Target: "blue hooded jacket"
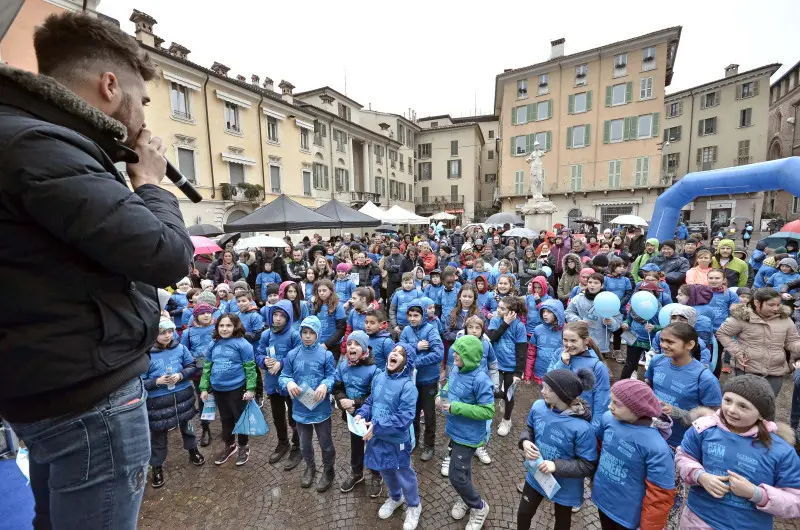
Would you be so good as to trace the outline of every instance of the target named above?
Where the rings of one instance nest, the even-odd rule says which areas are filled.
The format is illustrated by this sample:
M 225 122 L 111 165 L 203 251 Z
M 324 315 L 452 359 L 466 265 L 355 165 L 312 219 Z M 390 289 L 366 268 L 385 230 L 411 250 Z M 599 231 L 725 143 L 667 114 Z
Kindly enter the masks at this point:
M 541 315 L 542 311 L 546 309 L 551 312 L 556 316 L 556 326 L 546 324 L 543 322 L 535 327 L 529 343 L 536 347 L 536 357 L 534 367 L 534 376 L 540 379 L 544 376 L 553 364 L 560 358 L 562 349 L 562 333 L 565 322 L 565 313 L 563 305 L 560 300 L 552 299 L 543 303 L 537 312 Z
M 528 340 L 524 324 L 518 319 L 514 320 L 510 325 L 506 324 L 503 318 L 498 315 L 491 319 L 488 329 L 488 334 L 492 341 L 492 345 L 498 360 L 499 369 L 504 372 L 513 372 L 521 378 L 524 371 Z M 517 347 L 521 344 L 522 348 Z
M 437 326 L 427 321 L 426 308 L 422 299 L 416 299 L 408 304 L 408 308 L 417 307 L 421 309 L 423 317 L 422 323 L 416 327 L 409 325 L 404 328 L 400 337 L 400 342 L 406 342 L 412 344 L 416 349 L 418 342 L 424 340 L 430 344 L 427 350 L 417 350 L 416 367 L 417 367 L 416 384 L 421 385 L 429 384 L 439 380 L 440 373 L 439 366 L 444 358 L 444 346 Z
M 347 399 L 355 400 L 362 399 L 368 395 L 371 387 L 371 383 L 374 376 L 378 370 L 374 363 L 374 356 L 368 355 L 357 364 L 352 366 L 349 363 L 347 355 L 343 354 L 335 371 L 334 378 L 334 384 L 339 383 L 343 383 Z M 362 331 L 355 331 L 349 336 L 348 341 L 353 340 L 366 344 L 368 341 L 366 333 Z
M 458 302 L 458 294 L 462 286 L 460 282 L 456 281 L 451 291 L 448 291 L 445 287 L 440 291 L 438 300 L 434 300 L 435 304 L 439 307 L 439 315 L 449 315 Z
M 763 264 L 762 261 L 761 266 L 755 276 L 753 287 L 754 289 L 764 287 L 767 285 L 767 281 L 771 278 L 772 275 L 778 272 L 777 268 L 772 266 Z
M 259 313 L 257 308 L 253 307 L 246 312 L 239 312 L 238 315 L 245 329 L 246 334 L 246 338 L 254 347 L 257 345 L 262 333 L 264 329 L 264 320 Z
M 213 339 L 212 339 L 215 326 L 211 324 L 207 326 L 199 326 L 195 325 L 185 330 L 181 337 L 180 343 L 188 348 L 195 360 L 200 360 L 197 364 L 199 368 L 202 368 L 209 346 Z
M 453 368 L 450 372 L 446 388 L 441 391 L 440 395 L 450 400 L 450 413 L 445 413 L 446 419 L 445 432 L 454 442 L 473 447 L 482 446 L 488 441 L 492 416 L 494 415 L 494 386 L 486 370 L 481 369 L 481 362 L 483 358 L 483 346 L 478 338 L 472 337 L 458 339 L 454 345 L 460 347 L 459 354 L 464 364 L 463 368 Z M 476 411 L 485 415 L 480 419 L 472 417 Z M 465 415 L 468 407 L 473 414 Z M 464 343 L 469 339 L 469 345 Z
M 319 319 L 313 315 L 303 320 L 300 328 L 311 328 L 316 334 L 316 339 L 313 345 L 309 346 L 302 344 L 290 352 L 285 359 L 279 379 L 280 390 L 287 391 L 288 383 L 293 382 L 301 387 L 307 386 L 312 393 L 323 383 L 327 389 L 327 395 L 311 410 L 300 402 L 300 398 L 293 398 L 293 420 L 303 424 L 310 424 L 319 423 L 329 418 L 333 412 L 329 396 L 333 388 L 335 369 L 334 359 L 332 353 L 321 346 L 319 338 L 321 327 Z
M 375 360 L 375 364 L 378 369 L 382 371 L 386 369 L 386 364 L 388 356 L 395 344 L 390 332 L 387 330 L 383 329 L 372 335 L 368 335 L 369 341 L 369 346 L 371 349 Z
M 184 345 L 174 342 L 165 349 L 161 349 L 154 346 L 150 351 L 150 361 L 148 371 L 141 376 L 148 391 L 148 399 L 176 393 L 190 387 L 192 383 L 190 378 L 196 371 L 194 359 L 190 351 Z M 176 383 L 173 389 L 169 389 L 167 385 L 156 385 L 155 380 L 162 376 L 167 375 L 169 368 L 172 374 L 182 374 L 183 378 L 180 382 Z
M 350 300 L 352 296 L 353 291 L 358 287 L 348 276 L 344 279 L 340 279 L 338 278 L 334 281 L 335 291 L 340 301 L 346 302 Z
M 707 305 L 707 310 L 702 313 L 711 319 L 712 325 L 715 330 L 719 328 L 729 316 L 730 306 L 740 302 L 737 294 L 727 289 L 721 292 L 714 292 L 711 300 Z M 697 307 L 695 309 L 700 313 Z
M 548 371 L 559 369 L 567 369 L 572 371 L 577 374 L 578 370 L 583 369 L 588 369 L 592 371 L 595 377 L 595 386 L 590 390 L 584 391 L 581 396 L 590 406 L 592 414 L 592 425 L 597 427 L 604 413 L 608 411 L 608 407 L 610 403 L 610 379 L 608 370 L 604 363 L 600 360 L 594 350 L 590 349 L 570 358 L 570 366 L 564 365 L 560 357 Z
M 288 353 L 301 345 L 299 333 L 295 331 L 292 306 L 290 300 L 280 300 L 276 305 L 269 308 L 267 312 L 268 326 L 263 333 L 255 349 L 257 367 L 264 369 L 264 387 L 267 395 L 279 394 L 285 396 L 289 394 L 279 386 L 279 375 L 270 374 L 265 362 L 267 356 L 275 359 L 282 367 Z M 277 333 L 272 330 L 274 312 L 279 309 L 287 315 L 287 323 L 281 332 Z
M 416 348 L 411 344 L 400 341 L 399 345 L 406 351 L 406 363 L 401 371 L 394 373 L 383 371 L 376 374 L 372 381 L 371 393 L 364 405 L 355 413 L 373 424 L 373 438 L 366 443 L 364 463 L 367 468 L 377 471 L 411 467 L 411 454 L 413 439 L 412 432 L 418 397 L 418 391 L 410 376 L 415 368 Z
M 542 323 L 538 308 L 545 302 L 553 299 L 547 292 L 547 283 L 544 277 L 538 276 L 532 279 L 530 285 L 533 289 L 534 282 L 539 284 L 542 288 L 543 292 L 538 301 L 535 298 L 534 294 L 529 294 L 525 297 L 527 309 L 526 328 L 526 334 L 531 335 L 536 327 L 537 326 Z
M 408 325 L 408 321 L 406 316 L 408 304 L 422 295 L 421 291 L 416 287 L 408 291 L 401 288 L 396 290 L 392 297 L 390 305 L 390 324 L 393 328 L 395 325 L 402 327 Z

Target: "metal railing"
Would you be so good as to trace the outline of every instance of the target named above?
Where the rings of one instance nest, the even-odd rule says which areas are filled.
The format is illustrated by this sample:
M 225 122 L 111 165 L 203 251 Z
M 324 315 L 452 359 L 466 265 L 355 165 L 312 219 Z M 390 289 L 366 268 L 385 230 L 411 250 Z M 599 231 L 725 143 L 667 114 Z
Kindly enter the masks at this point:
M 177 110 L 172 110 L 172 115 L 175 117 L 182 119 L 188 120 L 192 120 L 193 119 L 190 113 Z
M 462 208 L 464 205 L 464 195 L 445 195 L 443 196 L 438 196 L 418 197 L 414 198 L 415 207 L 418 211 L 441 210 L 458 208 Z
M 380 204 L 380 197 L 377 193 L 358 191 L 350 192 L 350 203 L 359 203 L 364 204 L 369 201 L 372 201 L 376 205 Z
M 749 156 L 739 156 L 734 159 L 734 165 L 739 166 L 743 165 L 747 165 L 751 163 L 753 157 Z

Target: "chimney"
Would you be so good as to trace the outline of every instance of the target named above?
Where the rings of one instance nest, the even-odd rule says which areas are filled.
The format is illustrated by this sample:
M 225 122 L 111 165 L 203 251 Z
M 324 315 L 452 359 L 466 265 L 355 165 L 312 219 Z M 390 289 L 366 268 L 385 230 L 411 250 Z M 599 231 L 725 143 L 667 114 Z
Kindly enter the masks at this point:
M 385 136 L 390 137 L 391 137 L 392 132 L 390 130 L 390 124 L 383 122 L 382 122 L 378 124 L 381 130 L 381 131 Z
M 164 39 L 154 35 L 154 47 L 157 48 L 162 48 L 162 45 L 164 41 Z
M 228 72 L 230 68 L 220 63 L 215 61 L 211 67 L 211 70 L 216 73 L 223 76 L 227 76 Z
M 286 80 L 282 80 L 279 86 L 282 92 L 282 99 L 288 103 L 293 104 L 293 99 L 292 90 L 296 87 Z
M 274 92 L 274 83 L 272 79 L 266 76 L 262 85 L 264 89 L 269 91 Z
M 246 82 L 246 77 L 240 74 L 236 76 L 236 79 L 241 82 Z
M 738 71 L 739 65 L 737 64 L 731 64 L 726 67 L 725 68 L 725 78 L 727 78 L 733 76 L 738 75 Z
M 511 68 L 506 68 L 505 70 L 504 68 L 504 73 L 514 70 Z
M 564 56 L 564 52 L 565 38 L 562 38 L 551 41 L 551 59 L 555 59 Z
M 157 22 L 154 18 L 147 14 L 134 9 L 129 20 L 135 23 L 135 37 L 137 41 L 147 46 L 155 47 L 155 37 L 153 33 L 153 27 Z
M 179 44 L 175 42 L 172 42 L 168 49 L 168 53 L 173 56 L 177 58 L 183 59 L 187 59 L 190 52 L 190 50 Z
M 258 86 L 260 81 L 260 79 L 258 75 L 253 74 L 252 76 L 251 74 L 251 84 Z

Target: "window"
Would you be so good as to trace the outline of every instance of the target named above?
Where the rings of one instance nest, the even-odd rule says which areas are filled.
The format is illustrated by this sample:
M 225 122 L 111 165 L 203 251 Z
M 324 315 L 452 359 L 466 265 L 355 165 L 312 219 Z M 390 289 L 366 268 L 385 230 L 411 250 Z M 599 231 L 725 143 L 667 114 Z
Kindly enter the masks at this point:
M 681 115 L 682 111 L 682 103 L 680 102 L 669 103 L 667 114 L 667 118 L 673 118 Z
M 389 179 L 389 194 L 390 198 L 395 199 L 399 198 L 398 197 L 398 189 L 397 182 L 394 180 Z
M 497 179 L 497 178 L 496 174 L 485 174 L 484 182 L 487 183 L 496 183 Z
M 537 95 L 543 95 L 549 93 L 549 74 L 542 74 L 538 76 L 538 80 Z
M 320 163 L 314 163 L 312 167 L 313 179 L 313 184 L 315 188 L 325 190 L 329 190 L 329 179 L 328 166 Z
M 714 164 L 717 160 L 717 146 L 708 146 L 710 147 L 698 148 L 697 151 L 697 163 L 700 170 L 709 170 L 714 168 Z
M 526 136 L 519 136 L 514 137 L 515 155 L 524 155 L 526 152 Z
M 450 197 L 452 202 L 458 202 L 458 185 L 451 185 L 451 190 Z
M 524 189 L 525 181 L 525 172 L 519 170 L 515 172 L 514 189 L 514 195 L 522 195 L 525 193 Z
M 527 122 L 527 105 L 516 107 L 516 124 L 523 124 Z
M 493 150 L 489 150 L 487 154 L 489 160 L 493 160 L 494 158 L 494 152 Z
M 701 97 L 701 109 L 713 107 L 719 104 L 718 96 L 718 92 L 713 92 L 705 94 Z
M 414 171 L 413 170 L 414 165 L 413 160 L 411 156 L 408 156 L 408 168 L 409 174 L 413 175 Z
M 432 166 L 431 162 L 423 162 L 419 163 L 418 180 L 422 181 L 427 180 L 431 180 L 432 178 L 431 170 Z
M 335 181 L 336 191 L 340 192 L 345 191 L 345 192 L 350 190 L 349 173 L 347 169 L 341 168 L 335 168 Z
M 413 188 L 412 184 L 408 184 L 408 199 L 409 201 L 413 200 Z
M 698 135 L 702 136 L 714 134 L 716 133 L 716 116 L 715 117 L 699 120 L 698 125 Z
M 178 169 L 189 181 L 194 183 L 196 182 L 195 169 L 195 161 L 194 156 L 195 152 L 193 150 L 182 148 L 177 148 L 178 162 Z
M 269 116 L 267 118 L 267 123 L 268 141 L 275 143 L 279 143 L 279 134 L 278 121 L 275 117 Z
M 242 164 L 232 162 L 228 162 L 229 172 L 229 181 L 231 185 L 234 185 L 245 182 L 245 166 Z
M 431 157 L 431 148 L 432 144 L 428 143 L 429 144 L 418 144 L 418 158 L 426 159 Z
M 450 143 L 450 150 L 451 156 L 458 156 L 458 140 L 452 140 Z
M 568 128 L 568 137 L 567 139 L 568 143 L 567 148 L 578 148 L 585 147 L 590 145 L 590 125 L 587 124 Z
M 346 152 L 347 133 L 341 130 L 333 129 L 333 137 L 336 144 L 336 150 L 339 152 Z
M 581 164 L 570 166 L 571 178 L 571 187 L 572 191 L 580 191 L 582 188 L 582 181 L 583 165 Z
M 646 115 L 642 115 L 638 117 L 638 125 L 637 138 L 641 139 L 644 138 L 650 138 L 653 134 L 653 115 L 648 114 Z
M 191 120 L 190 100 L 189 95 L 190 89 L 172 81 L 170 85 L 172 115 L 176 117 Z
M 656 47 L 648 47 L 644 49 L 642 59 L 642 71 L 647 71 L 656 69 Z
M 673 176 L 677 173 L 680 160 L 680 153 L 671 153 L 662 157 L 663 163 L 663 168 L 667 175 Z
M 586 92 L 582 93 L 576 94 L 574 96 L 570 96 L 571 102 L 572 111 L 569 113 L 581 113 L 585 112 L 590 109 L 587 103 L 587 97 L 590 98 L 591 92 Z
M 682 126 L 676 126 L 674 127 L 668 128 L 664 130 L 664 142 L 675 142 L 680 141 L 681 137 L 681 132 Z
M 461 160 L 448 160 L 447 163 L 447 174 L 449 179 L 457 178 L 461 178 Z
M 422 187 L 421 190 L 421 194 L 422 202 L 424 203 L 428 203 L 429 201 L 429 188 L 427 187 Z
M 551 100 L 540 102 L 537 105 L 537 114 L 535 118 L 538 121 L 549 119 L 551 116 Z
M 635 163 L 634 186 L 646 186 L 647 184 L 649 173 L 649 165 L 650 157 L 636 157 Z
M 405 145 L 405 129 L 402 124 L 401 125 L 398 121 L 397 127 L 398 131 L 398 140 L 400 143 Z
M 327 129 L 326 125 L 315 121 L 314 126 L 314 145 L 320 146 L 324 146 L 322 138 L 325 138 L 327 135 Z
M 375 182 L 375 192 L 379 197 L 385 195 L 385 181 L 383 177 L 376 177 Z
M 300 149 L 305 151 L 309 151 L 309 130 L 306 128 L 300 128 Z
M 628 93 L 629 92 L 628 85 L 629 84 L 624 83 L 620 84 L 614 85 L 611 88 L 611 106 L 621 105 L 626 103 L 630 101 Z M 607 97 L 608 100 L 608 94 Z
M 609 188 L 616 189 L 620 188 L 620 187 L 622 160 L 610 160 L 608 163 L 608 184 Z
M 640 100 L 652 99 L 653 95 L 653 77 L 648 77 L 640 79 Z
M 611 120 L 610 125 L 610 142 L 614 143 L 623 141 L 624 121 L 623 119 L 619 119 L 615 120 Z
M 517 81 L 517 99 L 522 99 L 527 98 L 527 79 L 522 79 Z
M 391 168 L 395 168 L 396 167 L 397 159 L 397 151 L 392 150 L 388 150 L 388 158 L 390 162 L 390 166 Z
M 740 111 L 740 122 L 739 127 L 748 127 L 752 125 L 752 108 L 747 108 Z
M 614 57 L 614 64 L 613 77 L 619 77 L 627 75 L 627 52 L 622 54 L 616 55 Z
M 350 121 L 351 117 L 351 111 L 350 107 L 341 103 L 338 103 L 338 116 L 343 119 Z
M 398 188 L 398 196 L 399 200 L 404 201 L 406 200 L 406 188 L 404 183 L 399 183 L 397 184 Z
M 544 151 L 548 151 L 550 146 L 548 142 L 548 132 L 541 132 L 534 135 L 534 144 L 538 141 L 539 149 Z M 532 143 L 531 150 L 532 150 L 534 146 Z
M 800 212 L 800 198 L 795 196 L 792 200 L 792 213 L 796 214 L 796 213 Z
M 238 133 L 241 133 L 241 126 L 239 116 L 239 110 L 238 106 L 226 101 L 224 104 L 224 117 L 226 130 Z
M 376 163 L 382 165 L 383 163 L 384 153 L 385 151 L 383 146 L 375 145 L 374 146 L 374 152 L 376 159 Z
M 305 196 L 312 196 L 312 183 L 311 185 L 312 179 L 311 172 L 307 170 L 303 170 L 302 175 L 303 191 Z
M 739 86 L 740 90 L 738 92 L 738 99 L 743 99 L 751 97 L 758 95 L 758 81 L 752 81 L 744 83 Z
M 272 193 L 281 194 L 281 168 L 278 166 L 270 165 L 270 184 Z
M 488 133 L 488 139 L 494 139 L 495 137 L 495 131 L 493 130 L 489 130 Z
M 430 123 L 431 128 L 438 128 L 438 122 L 436 121 L 434 121 Z
M 577 65 L 575 71 L 575 86 L 582 86 L 586 85 L 587 81 L 588 71 L 588 64 Z
M 750 145 L 750 140 L 743 140 L 738 142 L 737 158 L 736 165 L 745 165 L 750 163 L 750 157 L 749 153 Z

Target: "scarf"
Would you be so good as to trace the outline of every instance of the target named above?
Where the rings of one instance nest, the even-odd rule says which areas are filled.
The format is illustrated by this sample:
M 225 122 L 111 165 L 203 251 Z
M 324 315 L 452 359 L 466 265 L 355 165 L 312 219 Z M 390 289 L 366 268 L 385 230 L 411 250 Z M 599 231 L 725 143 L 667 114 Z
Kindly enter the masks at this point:
M 588 289 L 587 288 L 584 292 L 585 297 L 589 300 L 592 301 L 594 300 L 596 296 L 602 292 L 603 292 L 603 289 L 602 289 L 596 293 L 592 293 L 588 291 Z

